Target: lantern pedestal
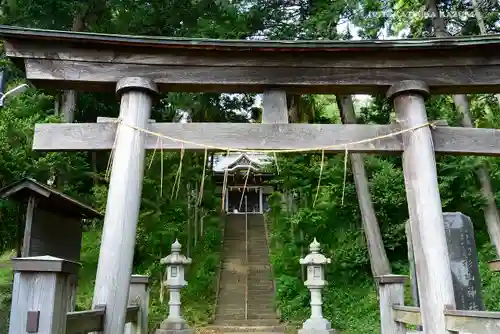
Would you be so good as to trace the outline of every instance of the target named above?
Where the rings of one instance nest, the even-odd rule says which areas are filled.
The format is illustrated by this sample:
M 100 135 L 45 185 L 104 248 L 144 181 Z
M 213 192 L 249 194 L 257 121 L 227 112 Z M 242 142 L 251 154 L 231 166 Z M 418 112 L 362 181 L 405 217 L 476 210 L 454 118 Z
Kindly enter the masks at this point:
M 331 325 L 329 321 L 323 318 L 322 309 L 322 289 L 327 284 L 324 273 L 324 266 L 330 262 L 330 259 L 319 253 L 320 248 L 320 244 L 314 239 L 310 246 L 310 253 L 304 258 L 300 260 L 300 264 L 307 266 L 307 281 L 303 284 L 310 290 L 311 298 L 310 304 L 311 306 L 311 317 L 304 322 L 303 328 L 298 331 L 298 334 L 326 334 L 335 333 L 335 330 L 331 328 Z
M 164 320 L 160 326 L 160 328 L 156 330 L 155 334 L 194 334 L 194 333 L 193 329 L 190 329 L 186 321 L 182 319 L 181 318 L 180 322 L 173 322 L 166 320 Z
M 314 319 L 310 318 L 305 321 L 303 325 L 303 328 L 298 330 L 298 334 L 333 334 L 337 332 L 335 330 L 331 328 L 331 325 L 329 321 L 323 318 L 318 319 Z
M 180 243 L 176 240 L 172 246 L 172 254 L 164 258 L 159 262 L 162 264 L 167 264 L 167 281 L 162 282 L 168 289 L 170 293 L 169 308 L 169 316 L 161 323 L 160 328 L 156 330 L 155 334 L 194 334 L 193 330 L 189 328 L 188 323 L 181 317 L 181 299 L 180 290 L 188 284 L 184 279 L 184 267 L 191 263 L 191 259 L 186 257 L 180 253 L 181 249 Z

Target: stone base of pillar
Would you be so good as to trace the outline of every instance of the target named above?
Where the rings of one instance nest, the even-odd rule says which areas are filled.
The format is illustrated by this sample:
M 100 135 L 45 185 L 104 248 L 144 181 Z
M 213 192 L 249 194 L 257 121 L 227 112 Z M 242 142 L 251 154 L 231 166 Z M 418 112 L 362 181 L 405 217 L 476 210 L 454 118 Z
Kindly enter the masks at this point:
M 194 334 L 194 333 L 193 329 L 190 329 L 187 323 L 184 319 L 166 319 L 161 323 L 160 328 L 156 330 L 155 334 Z
M 303 328 L 298 330 L 298 334 L 333 334 L 337 332 L 335 330 L 331 328 L 331 325 L 329 321 L 323 318 L 319 319 L 312 319 L 310 318 L 305 321 L 303 325 Z

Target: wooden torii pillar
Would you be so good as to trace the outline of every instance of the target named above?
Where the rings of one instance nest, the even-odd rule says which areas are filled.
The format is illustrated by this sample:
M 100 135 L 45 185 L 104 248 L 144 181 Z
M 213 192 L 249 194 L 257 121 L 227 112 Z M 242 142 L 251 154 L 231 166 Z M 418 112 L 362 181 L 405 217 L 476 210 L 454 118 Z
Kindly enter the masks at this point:
M 419 283 L 420 307 L 425 333 L 446 333 L 444 310 L 449 307 L 455 309 L 455 303 L 447 244 L 445 234 L 441 200 L 438 187 L 436 166 L 432 135 L 429 127 L 422 127 L 403 134 L 403 168 L 415 256 L 417 278 Z M 397 122 L 406 130 L 428 122 L 425 108 L 424 99 L 430 93 L 427 85 L 423 81 L 407 80 L 394 85 L 387 91 L 387 97 L 393 100 Z
M 120 117 L 128 126 L 118 123 L 117 135 L 113 158 L 101 244 L 93 301 L 93 306 L 100 305 L 106 305 L 106 315 L 104 323 L 104 333 L 124 333 L 129 286 L 132 268 L 143 181 L 145 150 L 145 133 L 137 130 L 132 127 L 147 128 L 152 105 L 152 98 L 158 91 L 155 83 L 148 79 L 137 77 L 123 78 L 117 83 L 116 90 L 117 94 L 121 95 Z

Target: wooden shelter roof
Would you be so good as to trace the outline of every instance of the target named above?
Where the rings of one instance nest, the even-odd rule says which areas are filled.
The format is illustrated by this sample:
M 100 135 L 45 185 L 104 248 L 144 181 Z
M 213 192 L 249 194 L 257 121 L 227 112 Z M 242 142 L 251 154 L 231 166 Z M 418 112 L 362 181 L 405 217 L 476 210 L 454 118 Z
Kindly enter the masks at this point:
M 155 81 L 161 91 L 202 92 L 262 92 L 273 89 L 304 94 L 311 93 L 364 94 L 385 93 L 390 86 L 403 80 L 420 80 L 426 82 L 433 94 L 476 93 L 500 92 L 500 35 L 494 35 L 422 39 L 337 41 L 329 40 L 292 41 L 195 39 L 145 36 L 135 36 L 44 30 L 5 26 L 0 26 L 0 38 L 4 39 L 6 55 L 26 70 L 27 79 L 40 88 L 113 91 L 117 81 L 124 77 L 141 76 Z
M 51 212 L 57 215 L 86 218 L 102 217 L 102 214 L 87 205 L 82 203 L 31 178 L 24 178 L 1 189 L 0 190 L 0 198 L 11 198 L 17 201 L 22 201 L 27 200 L 29 196 L 36 196 L 37 200 L 37 206 L 44 210 Z

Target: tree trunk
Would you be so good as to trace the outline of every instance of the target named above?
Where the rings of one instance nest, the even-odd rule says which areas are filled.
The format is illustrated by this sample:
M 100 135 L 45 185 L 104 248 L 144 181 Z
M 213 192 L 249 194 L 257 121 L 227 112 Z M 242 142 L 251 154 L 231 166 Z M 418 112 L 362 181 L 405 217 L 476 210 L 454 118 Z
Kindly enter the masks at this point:
M 489 174 L 485 166 L 482 165 L 478 168 L 477 173 L 480 184 L 482 194 L 486 200 L 486 205 L 484 209 L 484 215 L 490 239 L 495 248 L 497 255 L 500 256 L 500 219 L 494 197 L 494 193 Z M 453 95 L 453 101 L 457 109 L 462 115 L 462 127 L 474 127 L 469 111 L 469 105 L 467 95 L 459 94 L 461 95 Z M 436 0 L 429 2 L 429 10 L 433 18 L 433 24 L 435 31 L 435 35 L 438 37 L 446 37 L 450 36 L 445 26 L 444 21 L 441 17 L 435 1 Z M 496 98 L 500 100 L 500 96 Z
M 350 154 L 351 163 L 362 219 L 363 227 L 366 237 L 370 260 L 371 267 L 373 276 L 381 276 L 391 273 L 391 268 L 384 246 L 372 201 L 367 178 L 362 154 L 356 153 Z M 356 119 L 352 99 L 350 95 L 337 95 L 337 102 L 343 123 L 348 124 L 352 124 L 356 123 Z
M 483 16 L 479 7 L 479 5 L 476 0 L 472 0 L 472 4 L 476 18 L 480 31 L 481 35 L 487 35 L 487 32 L 486 27 Z M 500 94 L 495 94 L 495 96 L 498 102 L 498 103 L 500 107 Z
M 76 105 L 77 97 L 77 92 L 73 90 L 67 90 L 63 92 L 61 102 L 59 104 L 60 110 L 59 114 L 62 114 L 64 123 L 74 123 Z M 73 20 L 72 31 L 77 32 L 83 31 L 84 27 L 84 18 L 87 10 L 86 8 L 81 10 L 76 13 Z
M 483 17 L 481 13 L 480 9 L 478 5 L 477 0 L 472 0 L 472 4 L 477 21 L 480 31 L 480 32 L 482 35 L 486 35 L 486 28 Z

